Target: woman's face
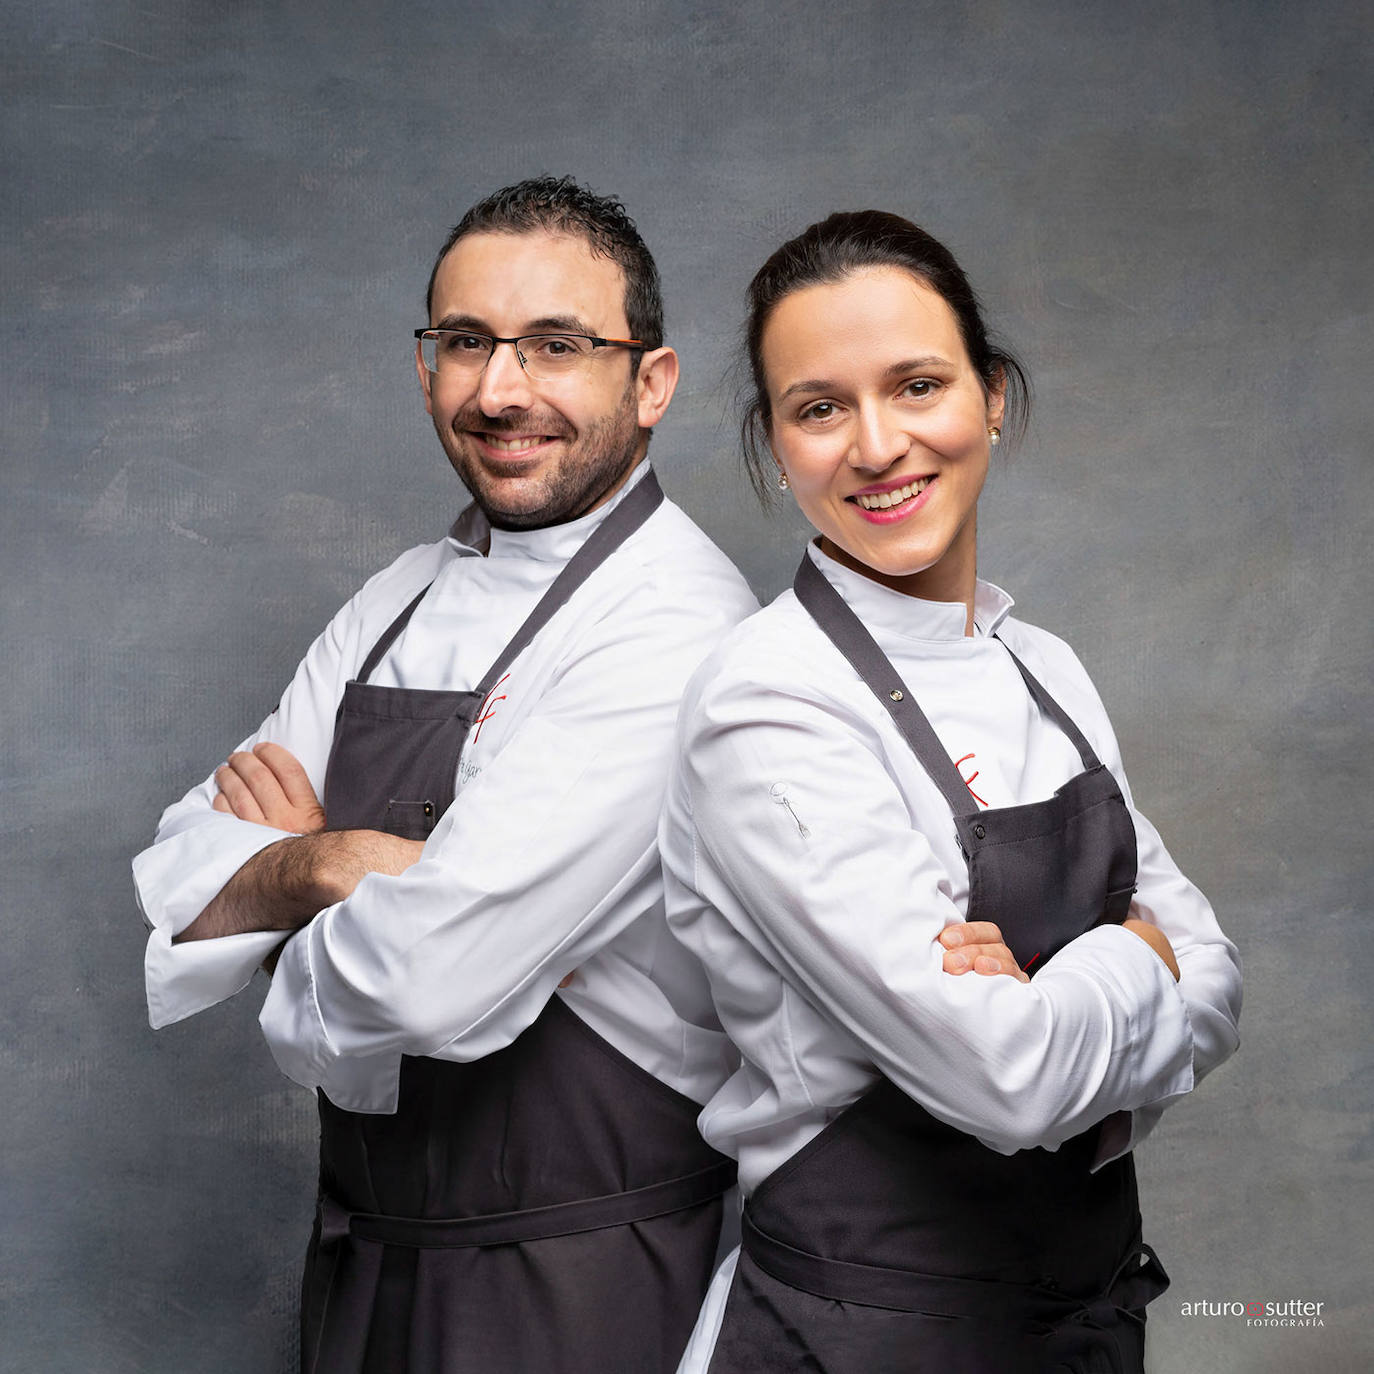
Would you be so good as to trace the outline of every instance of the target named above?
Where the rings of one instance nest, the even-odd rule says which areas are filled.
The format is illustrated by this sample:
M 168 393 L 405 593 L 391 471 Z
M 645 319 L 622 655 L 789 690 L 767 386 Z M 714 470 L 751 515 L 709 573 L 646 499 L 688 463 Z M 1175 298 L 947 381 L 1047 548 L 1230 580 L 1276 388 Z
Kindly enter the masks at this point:
M 929 599 L 971 603 L 976 572 L 976 506 L 990 460 L 989 427 L 1001 424 L 1002 391 L 987 392 L 970 362 L 954 314 L 940 295 L 900 268 L 878 267 L 857 271 L 839 281 L 799 289 L 776 305 L 763 330 L 761 350 L 771 415 L 769 434 L 772 450 L 804 514 L 821 534 L 826 551 L 851 567 L 901 591 Z

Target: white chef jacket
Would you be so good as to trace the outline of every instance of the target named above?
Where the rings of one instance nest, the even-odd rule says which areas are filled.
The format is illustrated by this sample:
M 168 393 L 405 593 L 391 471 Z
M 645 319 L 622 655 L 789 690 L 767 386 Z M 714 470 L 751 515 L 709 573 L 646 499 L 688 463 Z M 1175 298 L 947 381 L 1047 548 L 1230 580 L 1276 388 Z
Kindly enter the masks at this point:
M 643 1068 L 698 1101 L 706 1101 L 733 1065 L 698 965 L 666 932 L 655 832 L 683 684 L 711 647 L 758 604 L 733 566 L 679 509 L 665 501 L 542 628 L 493 691 L 461 754 L 454 802 L 432 831 L 419 861 L 399 877 L 369 874 L 346 900 L 321 911 L 282 951 L 261 1016 L 262 1029 L 283 1072 L 355 1112 L 394 1112 L 401 1054 L 472 1061 L 502 1048 L 533 1022 L 568 973 L 577 974 L 561 996 L 591 1027 Z M 574 522 L 535 531 L 497 531 L 471 506 L 444 541 L 410 550 L 365 585 L 313 643 L 277 709 L 239 749 L 272 739 L 298 757 L 321 797 L 338 702 L 374 642 L 421 587 L 433 584 L 369 680 L 377 685 L 444 690 L 473 689 L 568 560 L 649 467 L 645 461 L 612 501 Z M 172 944 L 247 859 L 285 834 L 211 810 L 217 789 L 212 775 L 163 813 L 153 845 L 134 860 L 135 888 L 151 930 L 145 962 L 150 1021 L 155 1028 L 187 1016 L 241 989 L 283 933 L 263 932 Z
M 718 1012 L 743 1061 L 699 1118 L 706 1140 L 737 1159 L 746 1195 L 877 1081 L 880 1073 L 936 1116 L 1002 1153 L 1060 1143 L 1117 1112 L 1097 1162 L 1122 1154 L 1154 1125 L 1164 1107 L 1235 1050 L 1241 997 L 1239 961 L 1202 894 L 1178 871 L 1153 826 L 1133 807 L 1114 734 L 1086 671 L 1061 639 L 1009 617 L 1011 597 L 988 582 L 976 586 L 974 635 L 965 636 L 966 607 L 908 597 L 843 567 L 813 545 L 808 554 L 863 622 L 913 694 L 968 785 L 974 807 L 1001 807 L 1043 800 L 1083 769 L 1076 747 L 1036 706 L 998 634 L 1081 728 L 1122 789 L 1138 836 L 1138 885 L 1129 914 L 1157 923 L 1174 945 L 1180 981 L 1144 941 L 1115 925 L 1095 928 L 1065 946 L 1027 985 L 1006 976 L 946 975 L 937 934 L 968 910 L 968 873 L 948 805 L 878 700 L 789 590 L 734 631 L 695 675 L 683 699 L 678 753 L 660 832 L 670 926 L 707 967 Z M 736 1261 L 732 1254 L 714 1280 L 681 1372 L 706 1369 Z
M 1178 955 L 1179 983 L 1143 941 L 1116 926 L 1099 927 L 1074 940 L 1025 985 L 1009 977 L 944 975 L 938 933 L 967 911 L 968 873 L 947 804 L 882 706 L 789 590 L 729 636 L 695 676 L 684 699 L 679 751 L 660 833 L 671 927 L 707 966 L 721 1019 L 743 1055 L 742 1066 L 709 1104 L 701 1120 L 708 1141 L 738 1159 L 746 1193 L 884 1074 L 934 1115 L 1001 1152 L 1059 1144 L 1118 1110 L 1159 1108 L 1236 1049 L 1240 988 L 1238 958 L 1201 893 L 1181 875 L 1151 824 L 1135 810 L 1105 710 L 1079 661 L 1060 639 L 1009 617 L 1012 600 L 992 584 L 977 584 L 974 636 L 964 636 L 966 607 L 907 597 L 843 567 L 813 546 L 809 554 L 867 627 L 916 698 L 969 786 L 975 807 L 1003 807 L 1045 799 L 1083 768 L 1074 744 L 1036 706 L 995 631 L 1076 721 L 1123 790 L 1136 829 L 1139 869 L 1131 913 L 1163 928 Z M 1146 1111 L 1133 1136 L 1158 1117 Z

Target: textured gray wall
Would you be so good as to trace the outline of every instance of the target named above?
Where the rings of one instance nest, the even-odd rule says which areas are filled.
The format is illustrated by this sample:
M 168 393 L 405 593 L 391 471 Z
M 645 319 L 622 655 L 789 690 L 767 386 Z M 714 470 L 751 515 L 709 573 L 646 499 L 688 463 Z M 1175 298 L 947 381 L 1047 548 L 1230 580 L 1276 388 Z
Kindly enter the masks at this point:
M 376 5 L 11 0 L 3 12 L 3 643 L 0 1208 L 0 1364 L 5 1370 L 252 1371 L 291 1369 L 296 1278 L 313 1199 L 312 1102 L 277 1075 L 255 1029 L 261 989 L 157 1036 L 146 1029 L 130 859 L 159 812 L 266 712 L 311 636 L 368 571 L 443 529 L 459 494 L 420 408 L 408 350 L 431 254 L 453 218 L 477 195 L 526 173 L 566 170 L 625 199 L 659 258 L 686 380 L 654 446 L 667 485 L 769 596 L 785 583 L 801 540 L 795 522 L 762 519 L 737 476 L 723 378 L 748 274 L 782 238 L 830 209 L 873 204 L 910 213 L 953 245 L 1037 379 L 1039 414 L 1029 442 L 995 477 L 985 503 L 983 569 L 1082 653 L 1114 715 L 1138 798 L 1215 904 L 1247 960 L 1243 1053 L 1178 1109 L 1141 1156 L 1148 1228 L 1176 1281 L 1151 1318 L 1155 1371 L 1365 1371 L 1374 1357 L 1370 1223 L 1370 757 L 1369 444 L 1370 27 L 1366 5 L 1207 0 L 1175 6 L 913 0 L 839 5 L 503 3 Z M 1180 1301 L 1290 1298 L 1324 1302 L 1323 1328 L 1280 1332 L 1180 1314 Z

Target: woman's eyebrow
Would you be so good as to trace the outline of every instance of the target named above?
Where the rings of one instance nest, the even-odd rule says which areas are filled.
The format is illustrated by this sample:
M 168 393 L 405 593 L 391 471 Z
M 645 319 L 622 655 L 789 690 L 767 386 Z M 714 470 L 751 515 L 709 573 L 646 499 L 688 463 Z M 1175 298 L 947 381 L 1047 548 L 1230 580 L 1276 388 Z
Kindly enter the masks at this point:
M 782 401 L 795 394 L 811 394 L 820 393 L 836 389 L 836 383 L 824 380 L 807 380 L 793 383 L 780 394 L 778 400 Z
M 897 362 L 888 367 L 885 374 L 891 378 L 907 372 L 938 368 L 946 368 L 950 366 L 948 360 L 939 355 L 927 355 L 908 359 Z
M 950 367 L 948 360 L 938 354 L 899 360 L 886 368 L 884 374 L 885 378 L 894 378 L 908 372 L 926 369 Z M 819 379 L 809 379 L 796 382 L 787 387 L 778 397 L 779 402 L 798 394 L 818 394 L 837 389 L 839 384 L 833 380 Z

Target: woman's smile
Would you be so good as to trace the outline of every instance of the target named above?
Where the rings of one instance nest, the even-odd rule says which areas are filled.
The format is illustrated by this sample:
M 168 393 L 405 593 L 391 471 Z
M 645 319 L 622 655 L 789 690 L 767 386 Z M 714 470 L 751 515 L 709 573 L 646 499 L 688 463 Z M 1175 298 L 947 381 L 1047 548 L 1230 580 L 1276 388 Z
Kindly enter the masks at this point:
M 905 518 L 925 504 L 920 499 L 937 480 L 933 474 L 875 488 L 867 488 L 847 498 L 859 506 L 865 517 L 875 524 L 891 523 Z
M 913 596 L 971 604 L 976 576 L 976 507 L 989 464 L 990 428 L 1001 423 L 1002 393 L 986 387 L 970 361 L 954 312 L 938 293 L 905 269 L 872 266 L 790 293 L 771 312 L 760 342 L 769 399 L 769 436 L 773 453 L 802 512 L 822 535 L 822 547 L 855 570 Z

